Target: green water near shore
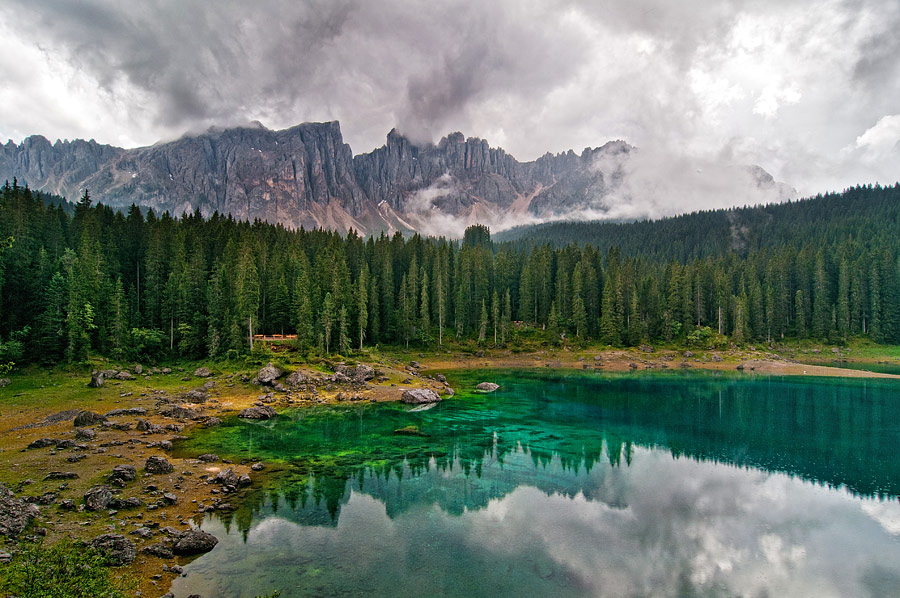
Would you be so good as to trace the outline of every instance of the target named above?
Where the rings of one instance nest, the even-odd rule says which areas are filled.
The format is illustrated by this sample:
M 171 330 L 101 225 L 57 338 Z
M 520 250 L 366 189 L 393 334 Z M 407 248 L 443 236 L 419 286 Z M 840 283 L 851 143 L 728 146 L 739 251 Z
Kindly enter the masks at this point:
M 197 434 L 177 448 L 181 455 L 208 453 L 284 464 L 268 488 L 255 490 L 232 515 L 209 515 L 202 526 L 221 538 L 215 550 L 191 563 L 171 588 L 178 598 L 192 594 L 244 597 L 279 589 L 283 596 L 758 596 L 879 596 L 900 594 L 900 458 L 900 385 L 888 380 L 772 378 L 720 373 L 610 374 L 534 371 L 476 371 L 457 373 L 450 382 L 462 392 L 431 409 L 415 412 L 400 404 L 330 406 L 287 411 L 271 422 L 226 421 L 222 427 Z M 466 390 L 487 379 L 502 385 L 494 394 L 479 394 Z M 423 436 L 395 435 L 395 430 L 414 425 Z
M 805 363 L 811 365 L 818 365 L 828 367 L 833 367 L 881 373 L 897 375 L 900 375 L 900 364 L 894 363 L 884 363 L 858 362 L 834 359 L 835 360 L 802 360 L 801 363 Z

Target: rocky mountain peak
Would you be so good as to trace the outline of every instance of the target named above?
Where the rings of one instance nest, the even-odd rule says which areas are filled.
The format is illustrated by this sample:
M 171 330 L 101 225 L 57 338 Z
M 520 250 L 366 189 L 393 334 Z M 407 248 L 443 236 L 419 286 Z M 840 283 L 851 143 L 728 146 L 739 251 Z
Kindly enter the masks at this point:
M 215 127 L 171 141 L 129 150 L 82 140 L 50 142 L 40 134 L 0 147 L 0 179 L 17 177 L 21 183 L 73 198 L 87 187 L 96 200 L 118 208 L 134 204 L 177 215 L 199 209 L 203 214 L 226 213 L 240 219 L 259 219 L 294 227 L 321 227 L 345 231 L 351 228 L 363 233 L 415 229 L 425 234 L 459 235 L 466 225 L 478 222 L 504 226 L 517 221 L 532 221 L 590 207 L 611 193 L 621 172 L 597 167 L 602 156 L 625 160 L 634 148 L 621 140 L 611 141 L 600 147 L 545 155 L 531 162 L 522 162 L 482 139 L 454 131 L 435 143 L 415 143 L 394 128 L 388 133 L 384 145 L 367 153 L 354 155 L 343 139 L 339 121 L 304 123 L 282 130 L 270 130 L 257 122 L 235 127 Z M 764 171 L 755 176 L 760 186 L 772 186 Z

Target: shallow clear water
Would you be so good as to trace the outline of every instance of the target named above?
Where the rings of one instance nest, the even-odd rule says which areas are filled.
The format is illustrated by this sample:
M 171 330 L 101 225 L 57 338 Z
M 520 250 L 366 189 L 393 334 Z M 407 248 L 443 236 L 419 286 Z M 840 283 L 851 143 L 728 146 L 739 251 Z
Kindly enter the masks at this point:
M 800 363 L 805 363 L 809 365 L 816 365 L 874 372 L 889 374 L 900 374 L 900 364 L 894 363 L 883 363 L 857 362 L 835 359 L 833 360 L 804 360 Z
M 269 422 L 229 421 L 177 447 L 183 456 L 208 452 L 284 463 L 268 488 L 256 490 L 233 515 L 209 515 L 202 525 L 221 539 L 216 549 L 189 564 L 172 588 L 176 596 L 252 597 L 278 588 L 286 596 L 900 596 L 900 392 L 893 381 L 777 378 L 689 373 L 627 375 L 485 371 L 460 373 L 451 380 L 456 389 L 473 388 L 479 381 L 497 381 L 502 388 L 489 396 L 464 391 L 430 410 L 415 412 L 400 404 L 359 405 L 296 410 Z M 412 424 L 427 436 L 398 436 L 392 431 Z

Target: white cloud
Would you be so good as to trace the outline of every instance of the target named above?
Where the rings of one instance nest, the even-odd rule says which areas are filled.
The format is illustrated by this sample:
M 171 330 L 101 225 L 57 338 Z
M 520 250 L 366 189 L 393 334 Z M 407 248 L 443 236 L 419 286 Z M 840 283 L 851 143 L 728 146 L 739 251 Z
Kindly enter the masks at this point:
M 883 117 L 873 126 L 868 129 L 856 139 L 856 147 L 863 150 L 869 154 L 875 156 L 880 156 L 893 153 L 896 158 L 898 151 L 898 144 L 900 144 L 900 115 L 890 115 Z
M 309 120 L 340 119 L 346 139 L 358 153 L 380 145 L 393 125 L 418 138 L 435 140 L 454 129 L 481 136 L 523 160 L 622 138 L 639 147 L 674 153 L 675 160 L 731 154 L 737 162 L 758 164 L 805 194 L 878 180 L 892 183 L 898 176 L 892 146 L 877 145 L 870 127 L 895 114 L 900 95 L 900 37 L 900 4 L 893 0 L 758 1 L 654 0 L 608 3 L 561 0 L 540 3 L 510 0 L 474 5 L 463 0 L 413 5 L 397 1 L 274 0 L 249 12 L 239 0 L 205 3 L 164 2 L 126 6 L 112 0 L 89 0 L 78 4 L 10 0 L 0 7 L 0 66 L 5 80 L 0 95 L 0 137 L 93 137 L 102 142 L 130 146 L 176 137 L 185 131 L 258 119 L 273 129 Z M 859 156 L 842 151 L 862 138 Z

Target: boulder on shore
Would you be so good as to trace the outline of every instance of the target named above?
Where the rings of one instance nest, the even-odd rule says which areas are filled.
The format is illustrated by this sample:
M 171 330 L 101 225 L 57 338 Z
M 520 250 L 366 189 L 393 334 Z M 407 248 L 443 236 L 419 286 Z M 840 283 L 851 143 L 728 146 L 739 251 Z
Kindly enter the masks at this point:
M 476 389 L 483 392 L 492 392 L 496 391 L 499 387 L 499 385 L 495 383 L 489 382 L 482 382 L 476 386 Z
M 177 419 L 191 419 L 201 416 L 200 412 L 177 405 L 167 405 L 160 409 L 160 413 L 162 416 Z
M 150 456 L 145 463 L 145 472 L 153 474 L 164 474 L 171 473 L 174 469 L 173 465 L 164 458 L 156 456 Z
M 103 372 L 97 371 L 93 371 L 91 375 L 91 381 L 86 385 L 90 388 L 99 388 L 104 385 L 105 379 Z
M 211 377 L 212 373 L 210 369 L 206 367 L 201 367 L 196 369 L 193 373 L 194 376 L 204 378 Z
M 214 483 L 229 486 L 237 486 L 241 477 L 230 468 L 229 468 L 222 471 L 218 472 L 214 479 Z
M 112 490 L 109 486 L 103 485 L 97 485 L 90 488 L 84 495 L 85 507 L 89 510 L 96 511 L 105 509 L 113 500 L 113 495 Z
M 181 400 L 186 403 L 203 404 L 210 398 L 205 388 L 197 388 L 189 391 L 183 395 L 182 394 Z
M 283 371 L 274 366 L 270 361 L 268 364 L 259 371 L 255 379 L 255 383 L 262 385 L 271 385 L 277 379 L 283 375 Z
M 116 465 L 108 476 L 108 479 L 112 482 L 122 483 L 135 480 L 137 475 L 136 467 L 126 464 L 119 464 L 121 465 Z
M 56 439 L 48 438 L 41 438 L 31 442 L 27 447 L 29 449 L 34 449 L 45 448 L 51 446 L 55 446 L 58 441 Z
M 409 390 L 404 390 L 401 396 L 401 402 L 409 404 L 425 404 L 438 402 L 442 400 L 438 394 L 432 390 L 428 389 L 407 389 Z
M 93 539 L 90 543 L 90 547 L 107 556 L 107 566 L 121 566 L 133 562 L 137 554 L 136 544 L 121 534 L 104 534 Z
M 107 419 L 102 415 L 91 411 L 83 410 L 77 414 L 73 422 L 75 427 L 79 427 L 93 425 L 104 422 Z
M 359 364 L 356 368 L 353 377 L 354 381 L 358 383 L 362 383 L 372 379 L 375 377 L 375 371 L 373 367 L 365 364 Z
M 37 516 L 39 511 L 36 506 L 16 497 L 12 491 L 8 489 L 6 485 L 0 483 L 0 536 L 14 537 L 21 533 L 32 519 Z
M 296 371 L 288 376 L 285 381 L 285 384 L 290 387 L 296 387 L 306 382 L 306 376 L 302 372 Z
M 219 540 L 213 535 L 201 530 L 190 530 L 180 535 L 173 547 L 174 554 L 183 556 L 200 554 L 208 552 L 213 549 Z
M 244 409 L 238 413 L 238 417 L 248 419 L 268 420 L 276 416 L 277 412 L 270 406 L 265 405 L 261 406 L 256 406 Z

